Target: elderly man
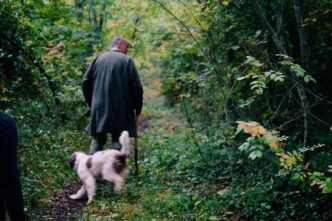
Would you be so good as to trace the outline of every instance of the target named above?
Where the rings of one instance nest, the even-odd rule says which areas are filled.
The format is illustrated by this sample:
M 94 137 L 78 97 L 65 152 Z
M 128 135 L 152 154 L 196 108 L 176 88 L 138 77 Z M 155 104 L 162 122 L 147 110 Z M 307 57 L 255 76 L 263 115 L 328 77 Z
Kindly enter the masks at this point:
M 137 136 L 136 125 L 136 117 L 141 113 L 143 98 L 143 90 L 133 59 L 126 55 L 128 50 L 128 43 L 123 37 L 120 36 L 113 38 L 111 50 L 97 57 L 89 67 L 84 75 L 82 83 L 82 88 L 85 99 L 91 111 L 90 114 L 91 119 L 90 124 L 86 127 L 86 131 L 92 135 L 92 141 L 90 147 L 90 154 L 102 150 L 107 138 L 107 133 L 111 133 L 112 137 L 112 143 L 117 143 L 120 135 L 123 130 L 127 130 L 132 138 Z

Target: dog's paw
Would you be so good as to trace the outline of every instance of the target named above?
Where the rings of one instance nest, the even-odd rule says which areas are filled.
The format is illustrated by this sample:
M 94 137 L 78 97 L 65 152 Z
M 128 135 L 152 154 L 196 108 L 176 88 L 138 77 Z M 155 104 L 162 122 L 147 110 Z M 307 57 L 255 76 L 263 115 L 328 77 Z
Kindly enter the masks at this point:
M 124 188 L 122 189 L 114 189 L 114 193 L 118 195 L 123 195 L 127 193 L 127 192 Z
M 69 198 L 74 200 L 79 198 L 77 196 L 76 194 L 73 194 L 69 196 Z

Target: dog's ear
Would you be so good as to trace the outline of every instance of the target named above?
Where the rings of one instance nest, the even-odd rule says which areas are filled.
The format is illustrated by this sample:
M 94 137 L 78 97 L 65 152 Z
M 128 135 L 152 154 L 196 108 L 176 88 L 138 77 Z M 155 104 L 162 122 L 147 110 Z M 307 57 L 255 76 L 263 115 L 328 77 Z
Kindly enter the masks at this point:
M 119 156 L 115 156 L 115 161 L 114 161 L 112 166 L 113 166 L 114 171 L 119 174 L 122 173 L 123 170 L 127 167 L 126 162 L 126 156 L 124 155 L 117 155 Z
M 76 154 L 73 154 L 70 159 L 69 162 L 70 167 L 73 168 L 75 164 L 76 159 L 76 157 L 77 159 Z

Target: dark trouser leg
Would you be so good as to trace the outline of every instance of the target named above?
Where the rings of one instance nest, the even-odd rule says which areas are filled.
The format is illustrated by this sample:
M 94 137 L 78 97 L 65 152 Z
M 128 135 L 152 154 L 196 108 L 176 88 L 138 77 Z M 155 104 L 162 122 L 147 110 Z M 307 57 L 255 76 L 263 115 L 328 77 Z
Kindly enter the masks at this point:
M 92 135 L 92 139 L 90 147 L 89 154 L 92 154 L 103 149 L 104 144 L 105 145 L 107 137 L 107 134 L 105 133 L 97 133 L 99 134 Z
M 0 221 L 6 220 L 5 219 L 5 211 L 4 196 L 3 191 L 1 185 L 0 187 Z
M 15 123 L 12 119 L 5 115 L 1 113 L 0 118 L 4 123 L 0 124 L 0 134 L 4 136 L 0 136 L 0 171 L 3 171 L 0 178 L 0 206 L 6 204 L 10 219 L 12 220 L 19 221 L 25 220 L 23 208 L 23 200 L 21 186 L 17 164 L 17 152 L 18 138 L 17 131 Z M 0 219 L 3 214 L 3 206 L 0 210 Z
M 112 143 L 110 147 L 112 149 L 121 150 L 121 146 L 119 142 L 119 140 L 120 134 L 115 132 L 110 133 L 112 134 Z

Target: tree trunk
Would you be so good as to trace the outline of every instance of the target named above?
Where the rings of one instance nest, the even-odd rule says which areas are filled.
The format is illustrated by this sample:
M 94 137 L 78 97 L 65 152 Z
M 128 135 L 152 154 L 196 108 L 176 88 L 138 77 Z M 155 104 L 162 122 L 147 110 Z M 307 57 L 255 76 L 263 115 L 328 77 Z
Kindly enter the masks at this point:
M 294 0 L 294 9 L 297 26 L 297 30 L 299 35 L 300 43 L 301 60 L 301 64 L 304 69 L 308 71 L 309 67 L 309 47 L 307 39 L 307 36 L 303 27 L 302 17 L 301 4 L 300 0 Z
M 107 3 L 106 5 L 106 0 L 103 0 L 102 2 L 102 6 L 100 14 L 99 22 L 98 27 L 98 32 L 101 32 L 102 30 L 106 15 L 106 9 Z
M 297 26 L 300 42 L 301 62 L 302 67 L 307 71 L 308 71 L 309 67 L 309 50 L 306 33 L 303 27 L 302 18 L 301 4 L 300 0 L 294 0 L 294 9 Z M 304 93 L 304 90 L 299 92 L 302 93 L 301 100 L 301 102 L 305 104 L 304 109 L 304 130 L 303 147 L 307 147 L 308 127 L 308 113 L 307 113 L 309 106 L 306 104 L 308 104 L 305 92 Z

